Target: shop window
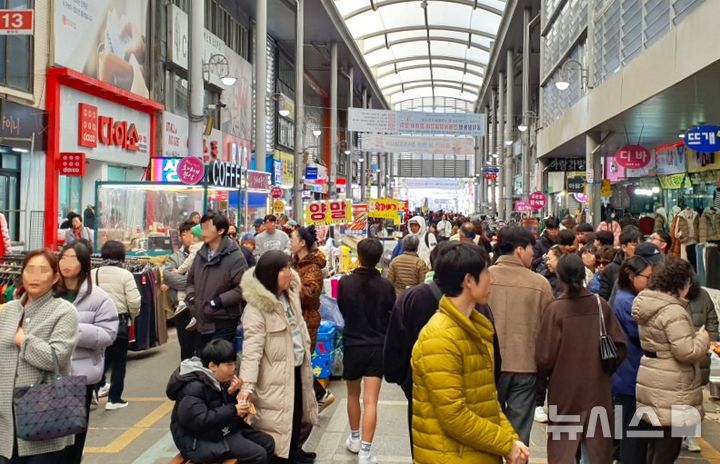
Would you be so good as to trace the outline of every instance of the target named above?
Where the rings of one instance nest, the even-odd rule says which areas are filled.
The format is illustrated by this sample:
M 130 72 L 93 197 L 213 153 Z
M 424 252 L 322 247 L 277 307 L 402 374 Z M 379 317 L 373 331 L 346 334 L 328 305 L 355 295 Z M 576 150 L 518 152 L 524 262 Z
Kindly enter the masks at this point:
M 174 96 L 173 103 L 173 113 L 187 117 L 189 108 L 189 88 L 188 81 L 181 76 L 175 75 L 174 80 L 173 92 Z
M 81 205 L 82 181 L 82 177 L 68 176 L 59 176 L 59 215 L 60 213 L 59 223 L 63 222 L 69 212 L 73 211 L 82 214 Z
M 108 181 L 114 181 L 123 182 L 127 181 L 127 168 L 120 167 L 114 166 L 108 166 L 108 171 L 107 175 Z
M 19 90 L 28 92 L 32 92 L 33 88 L 33 64 L 32 60 L 33 54 L 33 36 L 0 36 L 0 85 Z M 34 1 L 30 0 L 0 0 L 0 9 L 32 9 Z

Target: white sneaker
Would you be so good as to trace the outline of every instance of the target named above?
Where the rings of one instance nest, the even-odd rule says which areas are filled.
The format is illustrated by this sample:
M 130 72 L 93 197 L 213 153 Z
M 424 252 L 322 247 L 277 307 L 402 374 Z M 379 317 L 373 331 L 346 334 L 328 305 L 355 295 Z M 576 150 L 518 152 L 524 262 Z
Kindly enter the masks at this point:
M 366 454 L 362 452 L 358 454 L 358 464 L 377 464 L 378 462 L 377 458 L 376 458 L 372 452 L 373 451 L 371 451 Z
M 121 400 L 119 401 L 121 402 L 114 403 L 108 402 L 105 406 L 105 410 L 107 411 L 111 411 L 121 409 L 127 407 L 129 403 L 127 401 Z
M 345 445 L 347 449 L 351 452 L 355 454 L 358 454 L 360 450 L 361 446 L 361 442 L 360 438 L 355 439 L 350 435 L 349 435 L 346 440 Z
M 540 406 L 541 407 L 536 407 L 534 415 L 534 419 L 536 422 L 543 423 L 547 423 L 548 421 L 548 417 L 544 409 L 544 407 Z
M 693 437 L 684 437 L 682 447 L 687 450 L 691 452 L 695 452 L 696 453 L 701 451 L 701 450 L 700 446 L 696 443 Z
M 107 397 L 109 393 L 110 383 L 106 383 L 98 390 L 97 394 L 98 398 Z

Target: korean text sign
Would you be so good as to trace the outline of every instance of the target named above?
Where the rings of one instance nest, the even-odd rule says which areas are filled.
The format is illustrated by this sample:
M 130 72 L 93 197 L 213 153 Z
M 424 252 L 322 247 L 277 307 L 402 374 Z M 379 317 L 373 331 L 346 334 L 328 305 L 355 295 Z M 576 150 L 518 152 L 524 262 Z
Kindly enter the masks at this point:
M 617 151 L 615 156 L 616 160 L 619 165 L 628 169 L 639 169 L 649 165 L 651 158 L 651 154 L 648 149 L 640 145 L 628 145 L 623 147 L 622 147 Z
M 305 224 L 319 226 L 323 225 L 342 224 L 347 223 L 352 221 L 352 212 L 350 203 L 345 200 L 331 200 L 333 201 L 313 202 L 309 203 L 305 209 Z
M 400 209 L 400 205 L 398 201 L 393 199 L 371 199 L 368 203 L 368 217 L 373 218 L 397 220 Z
M 694 151 L 706 153 L 720 151 L 720 126 L 712 125 L 703 125 L 687 131 L 685 138 L 685 145 Z

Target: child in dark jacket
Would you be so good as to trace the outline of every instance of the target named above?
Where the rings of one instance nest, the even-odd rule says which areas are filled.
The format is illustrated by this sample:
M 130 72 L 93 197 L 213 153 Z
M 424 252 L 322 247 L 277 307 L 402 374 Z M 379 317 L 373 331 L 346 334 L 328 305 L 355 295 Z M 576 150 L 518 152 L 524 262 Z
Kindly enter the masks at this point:
M 237 459 L 244 464 L 267 464 L 271 460 L 274 450 L 274 441 L 269 435 L 255 430 L 244 421 L 251 410 L 251 405 L 238 403 L 236 397 L 242 384 L 240 379 L 235 375 L 236 367 L 236 355 L 233 345 L 226 340 L 214 339 L 202 349 L 201 358 L 194 357 L 183 361 L 180 366 L 171 376 L 166 391 L 168 398 L 175 401 L 170 428 L 175 443 L 183 457 L 190 459 L 194 463 L 213 462 L 229 459 Z

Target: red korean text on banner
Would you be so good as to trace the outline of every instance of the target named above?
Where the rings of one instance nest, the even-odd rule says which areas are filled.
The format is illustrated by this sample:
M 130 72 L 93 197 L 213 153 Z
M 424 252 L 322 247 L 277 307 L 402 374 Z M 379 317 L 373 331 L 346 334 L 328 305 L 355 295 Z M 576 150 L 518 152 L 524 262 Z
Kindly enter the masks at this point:
M 189 156 L 184 158 L 178 163 L 177 170 L 177 176 L 183 184 L 190 185 L 194 185 L 200 182 L 203 178 L 205 174 L 205 166 L 202 160 L 198 157 Z
M 628 145 L 619 149 L 616 153 L 615 157 L 616 161 L 619 165 L 628 169 L 641 169 L 649 164 L 652 156 L 649 150 L 643 146 L 639 145 Z
M 533 210 L 539 210 L 545 207 L 547 202 L 547 198 L 545 194 L 541 192 L 535 192 L 530 194 L 528 202 L 530 206 Z

